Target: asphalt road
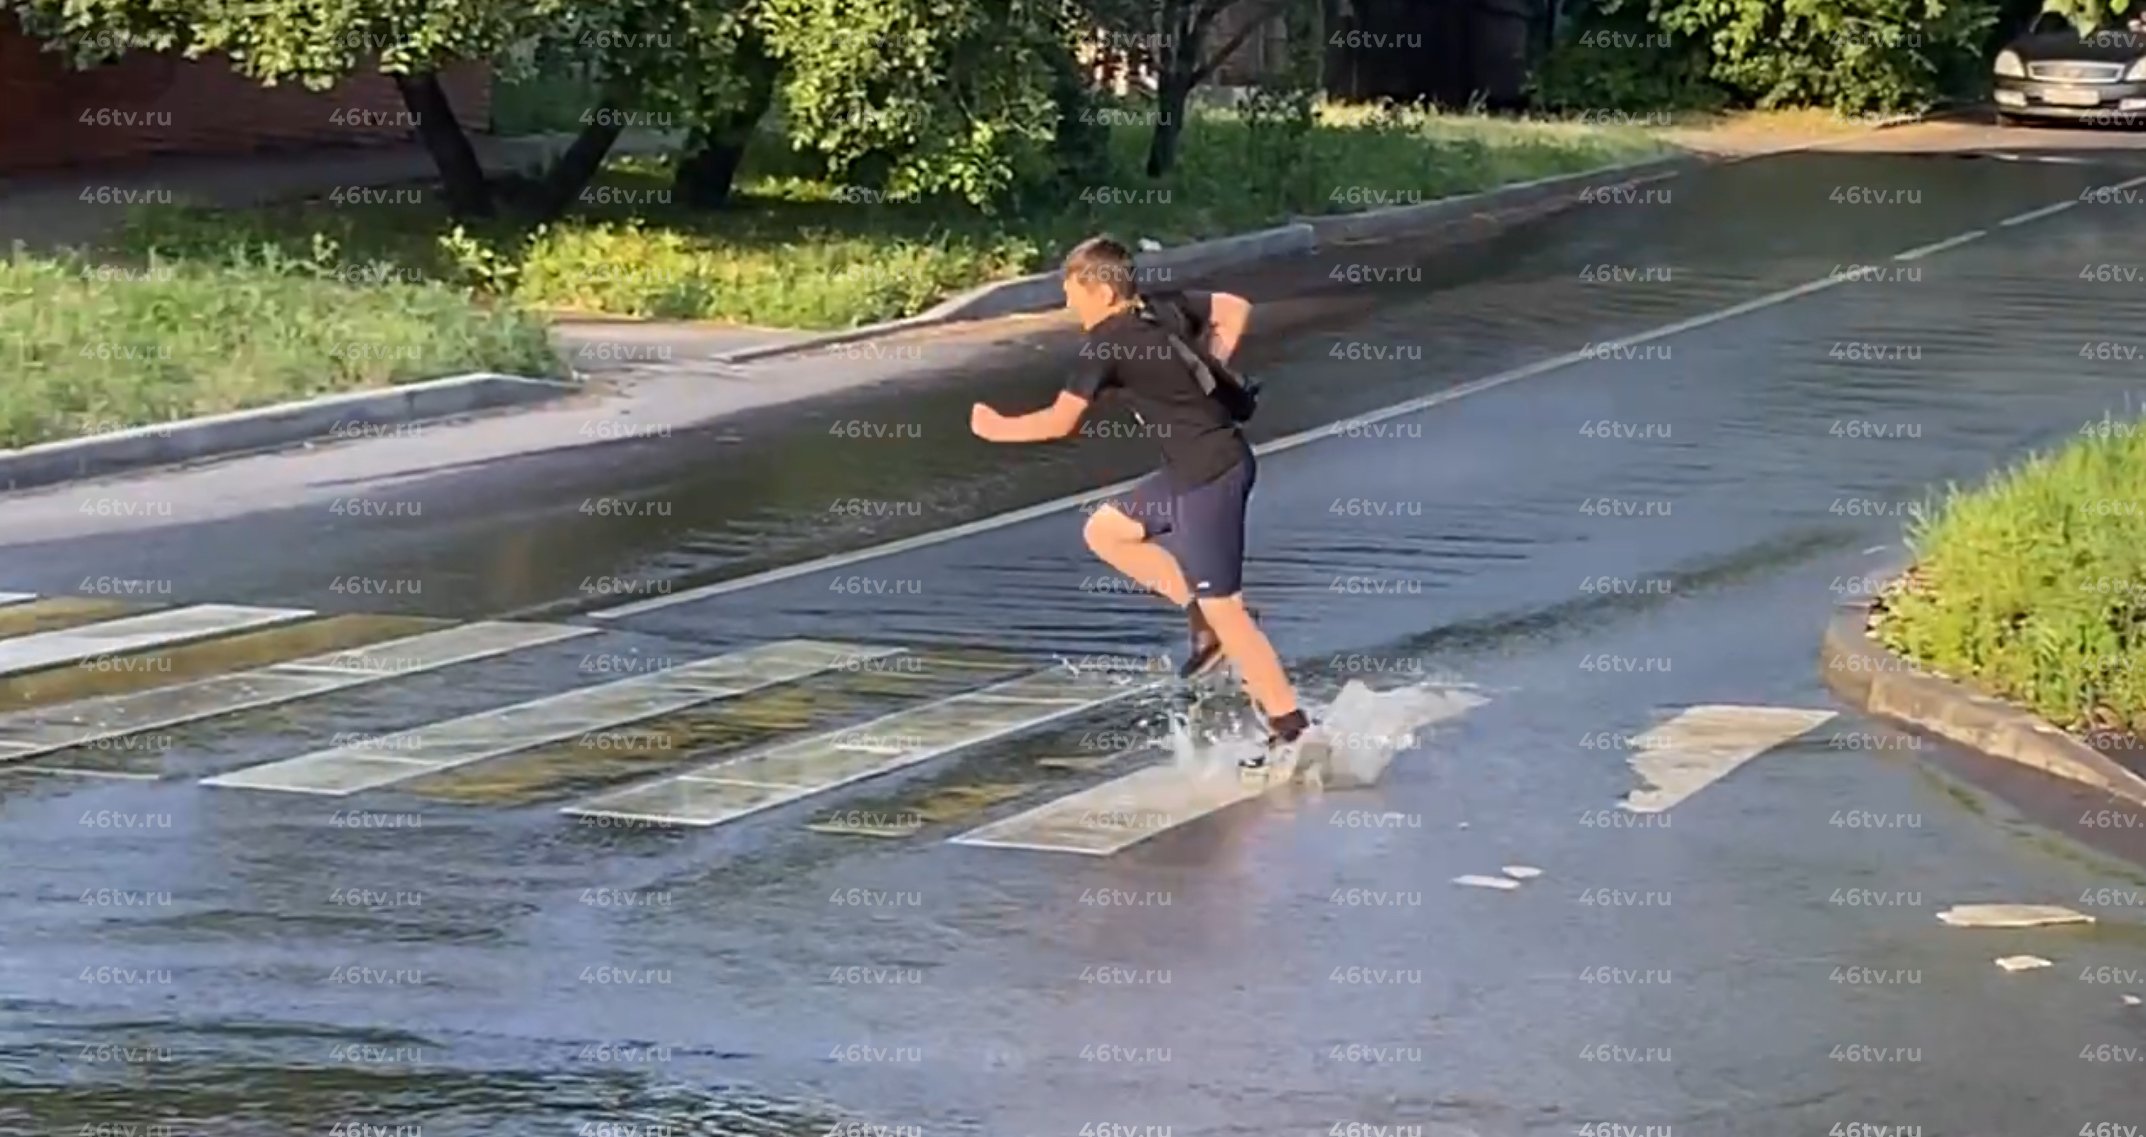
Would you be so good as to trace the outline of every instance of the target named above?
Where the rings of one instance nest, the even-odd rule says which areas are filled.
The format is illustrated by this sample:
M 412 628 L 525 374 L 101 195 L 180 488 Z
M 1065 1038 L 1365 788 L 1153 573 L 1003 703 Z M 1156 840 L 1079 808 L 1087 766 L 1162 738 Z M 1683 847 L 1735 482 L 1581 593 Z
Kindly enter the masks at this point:
M 1036 672 L 1023 699 L 1082 682 L 1054 662 L 1137 664 L 1175 647 L 1167 613 L 1089 565 L 1078 545 L 1079 506 L 1010 512 L 1139 472 L 1144 439 L 1011 452 L 964 439 L 965 407 L 980 394 L 1011 403 L 1047 398 L 1056 373 L 1006 359 L 935 388 L 900 385 L 593 454 L 362 485 L 320 504 L 188 521 L 186 497 L 140 483 L 77 490 L 73 535 L 53 494 L 5 508 L 35 541 L 0 547 L 0 1125 L 12 1132 L 1334 1134 L 2077 1132 L 2138 1117 L 2137 1063 L 2146 1062 L 2146 876 L 2060 837 L 1981 789 L 1993 776 L 1969 756 L 1840 713 L 1814 672 L 1828 608 L 1896 556 L 1911 505 L 1953 481 L 2136 407 L 2146 164 L 1882 154 L 1788 156 L 1715 169 L 1424 264 L 1336 258 L 1333 289 L 1274 295 L 1304 331 L 1260 348 L 1268 407 L 1249 583 L 1272 632 L 1320 706 L 1352 679 L 1431 708 L 1415 740 L 1371 788 L 1282 792 L 1186 820 L 1156 797 L 1095 807 L 1087 820 L 1144 839 L 1102 857 L 966 843 L 1160 758 L 1142 744 L 1166 703 L 1146 692 L 942 756 L 930 751 L 1045 704 L 973 701 L 924 719 L 876 718 Z M 151 706 L 145 692 L 466 622 L 539 611 L 561 629 L 491 653 L 283 671 Z M 137 610 L 218 601 L 352 614 L 327 631 L 302 614 L 152 652 L 53 632 Z M 1934 913 L 1958 902 L 2064 903 L 2100 917 L 2092 928 L 1955 930 Z M 799 663 L 801 646 L 665 681 L 660 673 L 794 637 L 909 652 L 858 664 Z M 758 809 L 768 787 L 880 774 Z M 443 730 L 435 724 L 561 693 L 596 692 Z M 876 545 L 974 520 L 972 531 L 871 555 Z M 156 527 L 96 501 L 173 503 Z M 1352 745 L 1371 731 L 1357 703 L 1334 725 Z M 2055 966 L 2012 974 L 1993 959 L 2028 952 Z M 835 731 L 842 743 L 803 755 L 779 747 Z

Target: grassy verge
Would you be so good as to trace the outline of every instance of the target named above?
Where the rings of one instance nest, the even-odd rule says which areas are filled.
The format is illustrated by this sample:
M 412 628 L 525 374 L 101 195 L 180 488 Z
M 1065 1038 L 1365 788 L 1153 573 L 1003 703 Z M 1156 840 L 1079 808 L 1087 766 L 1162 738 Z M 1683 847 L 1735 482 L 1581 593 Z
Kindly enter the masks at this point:
M 123 238 L 125 252 L 191 260 L 266 246 L 299 258 L 324 237 L 363 261 L 391 263 L 398 273 L 474 288 L 524 305 L 597 314 L 830 329 L 909 315 L 976 284 L 1045 268 L 1081 237 L 1097 230 L 1172 244 L 1277 224 L 1294 214 L 1332 213 L 1413 202 L 1668 153 L 1669 145 L 1639 128 L 1330 107 L 1306 137 L 1286 139 L 1286 155 L 1269 134 L 1227 110 L 1201 110 L 1185 132 L 1177 170 L 1152 183 L 1141 172 L 1147 138 L 1144 126 L 1114 127 L 1109 183 L 1068 192 L 1063 200 L 994 219 L 957 203 L 894 201 L 820 178 L 776 142 L 764 142 L 748 155 L 734 208 L 712 213 L 672 208 L 662 162 L 614 162 L 568 222 L 535 232 L 510 222 L 457 236 L 435 204 L 299 203 L 246 211 L 161 210 L 139 216 Z
M 1909 580 L 1880 599 L 1875 633 L 1888 647 L 1934 671 L 2032 709 L 2045 718 L 2073 730 L 2146 731 L 2146 503 L 2146 423 L 2103 422 L 2066 447 L 2029 460 L 1973 490 L 1958 490 L 1910 529 L 1917 566 Z
M 12 352 L 7 382 L 0 385 L 0 449 L 332 393 L 385 386 L 479 369 L 552 376 L 562 371 L 540 320 L 516 311 L 475 306 L 459 291 L 432 283 L 380 282 L 358 287 L 324 274 L 312 263 L 244 263 L 236 256 L 209 263 L 155 261 L 133 270 L 94 264 L 80 258 L 20 256 L 0 261 L 0 339 Z

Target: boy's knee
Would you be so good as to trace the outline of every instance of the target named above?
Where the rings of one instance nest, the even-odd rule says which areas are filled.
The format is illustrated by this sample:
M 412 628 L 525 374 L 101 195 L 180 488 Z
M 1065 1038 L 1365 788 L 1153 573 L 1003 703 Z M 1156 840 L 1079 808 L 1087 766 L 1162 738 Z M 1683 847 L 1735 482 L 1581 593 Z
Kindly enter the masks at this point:
M 1083 540 L 1090 549 L 1099 551 L 1106 548 L 1144 540 L 1145 532 L 1138 524 L 1122 514 L 1109 510 L 1099 510 L 1090 516 L 1084 525 L 1082 533 Z

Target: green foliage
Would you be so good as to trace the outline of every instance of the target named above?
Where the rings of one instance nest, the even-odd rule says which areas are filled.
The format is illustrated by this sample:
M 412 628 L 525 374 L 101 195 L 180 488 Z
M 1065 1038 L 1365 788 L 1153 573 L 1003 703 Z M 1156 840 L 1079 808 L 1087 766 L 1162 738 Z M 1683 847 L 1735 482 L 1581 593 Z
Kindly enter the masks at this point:
M 1917 560 L 1916 586 L 1885 599 L 1877 635 L 1887 646 L 1932 670 L 2027 706 L 2059 725 L 2146 731 L 2146 423 L 2105 420 L 2066 448 L 2034 457 L 1971 491 L 1954 490 L 1940 508 L 1916 521 L 1909 538 Z
M 878 0 L 868 5 L 845 0 L 763 0 L 758 18 L 770 52 L 786 66 L 780 88 L 792 141 L 826 156 L 838 174 L 880 158 L 884 189 L 901 197 L 951 194 L 978 208 L 994 208 L 1019 186 L 1055 176 L 1052 153 L 1058 110 L 1052 96 L 1050 55 L 1060 44 L 1054 15 L 1047 7 L 982 0 Z
M 239 73 L 267 84 L 294 82 L 322 90 L 374 60 L 384 73 L 423 73 L 452 61 L 491 57 L 571 12 L 573 0 L 430 0 L 424 3 L 372 0 L 315 3 L 304 0 L 270 0 L 264 3 L 174 3 L 161 0 L 10 0 L 28 34 L 60 45 L 78 65 L 86 66 L 116 58 L 128 50 L 172 52 L 191 58 L 223 52 Z
M 1648 112 L 1663 110 L 1714 111 L 1726 105 L 1730 93 L 1711 82 L 1704 43 L 1685 36 L 1672 36 L 1651 26 L 1645 11 L 1631 4 L 1610 11 L 1590 10 L 1560 30 L 1559 40 L 1530 74 L 1529 89 L 1534 104 L 1543 110 L 1582 114 L 1605 111 Z
M 126 267 L 96 264 L 80 258 L 17 256 L 0 262 L 0 294 L 17 301 L 0 306 L 0 338 L 11 345 L 9 381 L 0 387 L 0 447 L 12 447 L 326 394 L 483 370 L 552 377 L 565 373 L 539 320 L 511 307 L 474 305 L 458 288 L 397 280 L 395 267 L 383 263 L 345 264 L 334 241 L 318 240 L 294 254 L 273 246 L 224 246 L 214 256 L 188 260 L 144 259 Z
M 1000 206 L 1011 189 L 1051 180 L 1059 170 L 1052 146 L 1065 92 L 1053 101 L 1052 52 L 1063 52 L 1062 12 L 1054 6 L 990 0 L 534 0 L 257 0 L 243 4 L 184 4 L 163 0 L 0 0 L 20 11 L 26 30 L 60 45 L 79 63 L 102 62 L 130 49 L 230 55 L 241 73 L 267 84 L 294 82 L 321 89 L 363 68 L 420 74 L 463 59 L 490 59 L 506 81 L 567 74 L 600 95 L 621 119 L 683 130 L 725 126 L 752 102 L 753 57 L 763 50 L 783 67 L 781 87 L 795 139 L 845 172 L 877 165 L 894 194 L 953 194 L 977 206 Z
M 2043 10 L 2068 17 L 2081 32 L 2085 33 L 2119 20 L 2135 11 L 2129 0 L 2047 0 Z
M 1660 31 L 1704 44 L 1711 60 L 1709 78 L 1760 109 L 1808 106 L 1825 107 L 1844 113 L 1897 112 L 1925 109 L 1943 96 L 1945 79 L 1956 71 L 1960 57 L 1979 55 L 1985 33 L 1997 17 L 1992 0 L 1650 0 L 1649 21 Z
M 218 259 L 231 248 L 272 245 L 304 260 L 317 233 L 356 259 L 535 307 L 825 329 L 908 315 L 974 285 L 1047 267 L 1080 239 L 1098 230 L 1177 243 L 1273 225 L 1302 214 L 1335 213 L 1459 193 L 1660 155 L 1668 148 L 1641 131 L 1391 109 L 1322 106 L 1307 129 L 1294 98 L 1279 96 L 1238 111 L 1200 111 L 1189 124 L 1181 164 L 1159 184 L 1140 174 L 1148 131 L 1133 118 L 1109 131 L 1106 174 L 1091 185 L 1142 188 L 1139 193 L 1027 197 L 1022 211 L 985 216 L 956 198 L 896 199 L 815 178 L 779 138 L 765 138 L 750 150 L 734 207 L 716 213 L 650 205 L 597 205 L 561 224 L 529 232 L 507 223 L 457 228 L 442 211 L 399 205 L 331 207 L 304 203 L 222 212 L 176 209 L 146 213 L 126 232 L 122 249 L 132 255 Z M 618 188 L 614 200 L 649 202 L 667 184 L 663 167 L 609 170 L 597 184 Z

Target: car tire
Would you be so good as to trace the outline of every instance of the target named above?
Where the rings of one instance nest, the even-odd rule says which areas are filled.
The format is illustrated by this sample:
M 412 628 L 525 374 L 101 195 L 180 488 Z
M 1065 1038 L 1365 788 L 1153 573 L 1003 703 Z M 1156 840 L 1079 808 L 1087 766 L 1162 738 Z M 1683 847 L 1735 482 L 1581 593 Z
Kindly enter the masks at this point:
M 1994 113 L 1994 121 L 1996 125 L 2003 127 L 2021 128 L 2031 126 L 2031 120 L 2003 111 L 1999 111 Z

